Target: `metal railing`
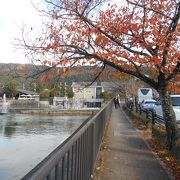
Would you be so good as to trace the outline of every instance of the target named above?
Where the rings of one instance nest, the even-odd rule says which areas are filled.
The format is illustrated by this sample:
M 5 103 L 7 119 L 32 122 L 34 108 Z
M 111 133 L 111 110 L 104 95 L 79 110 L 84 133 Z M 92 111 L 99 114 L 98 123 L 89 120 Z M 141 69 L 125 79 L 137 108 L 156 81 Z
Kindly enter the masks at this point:
M 103 138 L 104 132 L 110 118 L 112 110 L 112 100 L 104 108 L 91 118 L 87 119 L 73 134 L 58 147 L 51 153 L 41 162 L 27 174 L 21 180 L 90 180 L 92 176 L 94 169 L 95 164 L 100 147 Z
M 135 110 L 135 111 L 141 115 L 144 115 L 146 118 L 151 120 L 152 122 L 152 124 L 160 124 L 158 125 L 164 126 L 165 124 L 165 119 L 164 121 L 163 117 L 159 116 L 151 109 L 142 109 L 138 104 L 136 105 L 132 104 L 134 103 L 128 104 L 127 102 L 126 106 L 133 111 Z
M 156 114 L 153 110 L 149 109 L 142 109 L 141 112 L 141 114 L 144 114 L 146 118 L 151 120 L 152 122 L 152 124 L 158 124 L 162 126 L 165 126 L 165 122 L 164 118 Z
M 152 109 L 143 109 L 138 105 L 134 107 L 133 105 L 130 109 L 133 111 L 134 111 L 134 110 L 141 115 L 144 115 L 147 119 L 151 120 L 152 124 L 156 124 L 161 126 L 165 126 L 165 119 L 161 116 L 157 115 L 155 111 Z M 178 125 L 178 128 L 180 128 L 180 125 Z

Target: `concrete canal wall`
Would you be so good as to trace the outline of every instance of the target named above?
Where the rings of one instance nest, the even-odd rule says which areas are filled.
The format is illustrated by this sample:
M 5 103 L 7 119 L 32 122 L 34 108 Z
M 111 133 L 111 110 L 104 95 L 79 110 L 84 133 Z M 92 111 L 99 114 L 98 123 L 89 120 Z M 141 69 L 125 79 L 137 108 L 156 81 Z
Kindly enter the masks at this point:
M 14 113 L 30 114 L 34 114 L 49 115 L 65 115 L 63 116 L 72 115 L 90 115 L 95 114 L 100 110 L 98 109 L 77 109 L 79 110 L 73 109 L 68 109 L 58 110 L 42 109 L 9 109 L 9 112 Z

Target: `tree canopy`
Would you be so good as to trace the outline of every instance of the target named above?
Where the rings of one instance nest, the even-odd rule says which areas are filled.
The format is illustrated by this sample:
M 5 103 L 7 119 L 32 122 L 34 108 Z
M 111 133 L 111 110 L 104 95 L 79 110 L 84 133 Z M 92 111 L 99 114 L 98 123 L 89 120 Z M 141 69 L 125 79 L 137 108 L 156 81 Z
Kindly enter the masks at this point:
M 102 66 L 102 72 L 105 66 L 110 66 L 121 72 L 131 75 L 138 78 L 157 90 L 160 95 L 167 129 L 168 140 L 170 149 L 178 136 L 176 132 L 177 130 L 172 109 L 169 102 L 169 98 L 168 87 L 180 73 L 180 55 L 179 51 L 180 37 L 180 26 L 179 22 L 180 14 L 180 0 L 127 0 L 121 8 L 115 4 L 111 4 L 106 0 L 45 0 L 49 5 L 49 10 L 46 14 L 49 20 L 45 27 L 48 30 L 39 37 L 32 44 L 24 35 L 20 44 L 29 52 L 39 58 L 41 53 L 41 60 L 53 66 L 60 65 L 66 68 L 76 65 L 80 65 L 89 64 L 98 66 Z M 105 9 L 104 3 L 108 4 Z
M 83 64 L 87 63 L 92 64 L 97 64 L 97 62 L 104 65 L 109 65 L 121 71 L 137 77 L 144 81 L 148 82 L 153 88 L 158 89 L 162 79 L 164 83 L 168 83 L 179 71 L 180 62 L 179 55 L 179 39 L 180 25 L 179 27 L 180 2 L 172 0 L 140 0 L 142 1 L 130 0 L 127 1 L 127 6 L 118 7 L 115 5 L 108 4 L 107 10 L 101 10 L 100 5 L 106 1 L 100 0 L 86 0 L 82 1 L 78 0 L 66 1 L 67 0 L 53 1 L 46 1 L 53 7 L 49 13 L 50 15 L 50 22 L 48 25 L 48 32 L 45 36 L 38 39 L 32 44 L 27 44 L 27 48 L 32 46 L 35 52 L 46 54 L 50 59 L 44 59 L 44 63 L 59 64 L 63 66 L 71 66 L 75 64 Z M 153 74 L 144 73 L 141 67 L 148 67 L 153 68 Z M 50 55 L 51 53 L 57 55 L 53 57 Z
M 7 96 L 12 97 L 14 96 L 17 90 L 17 86 L 16 82 L 12 80 L 12 81 L 6 83 L 3 89 L 4 89 L 4 94 L 5 92 Z

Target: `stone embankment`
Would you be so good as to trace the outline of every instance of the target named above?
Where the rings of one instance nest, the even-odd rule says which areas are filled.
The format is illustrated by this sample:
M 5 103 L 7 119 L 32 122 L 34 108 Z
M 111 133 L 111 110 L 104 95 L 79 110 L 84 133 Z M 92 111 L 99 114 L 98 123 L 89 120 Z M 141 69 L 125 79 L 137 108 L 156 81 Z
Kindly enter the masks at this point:
M 98 109 L 92 108 L 90 109 L 64 109 L 58 110 L 42 109 L 10 109 L 9 112 L 15 113 L 28 114 L 32 114 L 49 115 L 59 115 L 63 116 L 62 115 L 66 116 L 71 115 L 90 115 L 95 114 L 100 110 Z

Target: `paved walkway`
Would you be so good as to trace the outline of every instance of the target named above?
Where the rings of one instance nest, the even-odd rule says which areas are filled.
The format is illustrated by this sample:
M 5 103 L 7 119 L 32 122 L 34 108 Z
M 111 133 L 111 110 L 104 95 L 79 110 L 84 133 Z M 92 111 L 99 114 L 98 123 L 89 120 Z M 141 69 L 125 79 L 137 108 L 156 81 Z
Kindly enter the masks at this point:
M 164 169 L 160 164 L 160 161 L 156 158 L 152 152 L 148 147 L 147 144 L 140 134 L 136 128 L 128 119 L 124 112 L 120 109 L 114 109 L 113 107 L 111 119 L 109 126 L 109 140 L 108 149 L 105 153 L 104 171 L 101 179 L 104 180 L 169 180 L 173 178 L 171 176 L 170 178 Z

